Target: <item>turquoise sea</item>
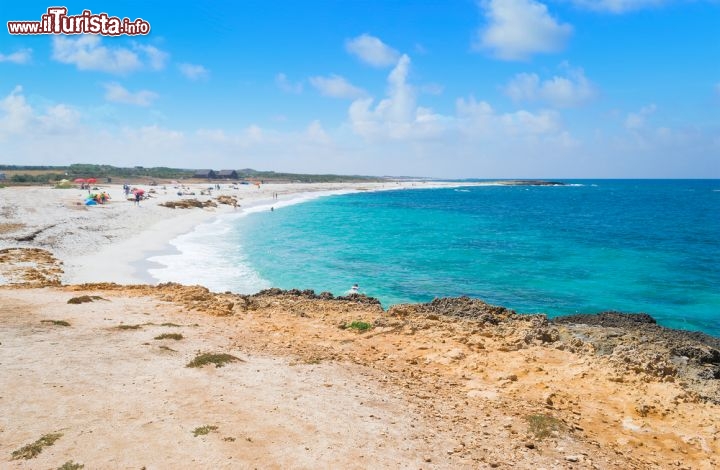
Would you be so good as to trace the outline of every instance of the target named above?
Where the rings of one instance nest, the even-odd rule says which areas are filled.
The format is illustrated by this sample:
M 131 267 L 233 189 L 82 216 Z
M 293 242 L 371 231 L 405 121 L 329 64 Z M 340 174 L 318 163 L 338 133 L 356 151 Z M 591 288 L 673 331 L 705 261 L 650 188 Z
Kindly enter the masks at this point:
M 183 254 L 165 265 L 176 273 L 183 255 L 197 281 L 218 290 L 251 292 L 270 286 L 345 293 L 353 283 L 359 283 L 361 292 L 379 298 L 386 307 L 399 302 L 426 302 L 436 297 L 468 295 L 524 313 L 542 312 L 551 316 L 612 310 L 649 313 L 665 326 L 700 331 L 720 337 L 720 180 L 585 180 L 565 182 L 567 186 L 473 186 L 456 188 L 368 192 L 324 197 L 270 211 L 265 208 L 245 216 L 221 221 L 179 239 L 175 244 Z M 214 268 L 198 277 L 191 264 L 199 256 L 214 259 Z

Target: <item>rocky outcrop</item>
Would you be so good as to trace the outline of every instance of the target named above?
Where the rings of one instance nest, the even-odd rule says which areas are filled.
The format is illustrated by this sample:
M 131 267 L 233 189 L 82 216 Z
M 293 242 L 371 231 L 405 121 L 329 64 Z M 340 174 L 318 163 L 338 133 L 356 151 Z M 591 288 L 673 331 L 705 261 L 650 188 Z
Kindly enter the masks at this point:
M 552 324 L 562 326 L 566 335 L 570 338 L 574 338 L 592 346 L 596 355 L 605 356 L 620 369 L 641 377 L 650 376 L 668 381 L 681 380 L 700 398 L 720 404 L 720 339 L 702 333 L 666 328 L 657 324 L 656 320 L 648 314 L 631 314 L 613 311 L 596 314 L 575 315 L 555 318 L 551 320 Z
M 328 300 L 347 301 L 359 304 L 368 305 L 380 306 L 381 302 L 377 299 L 363 294 L 351 294 L 344 296 L 335 297 L 331 292 L 323 292 L 316 294 L 314 290 L 310 289 L 302 290 L 296 289 L 284 290 L 277 288 L 271 288 L 260 291 L 253 297 L 270 297 L 274 296 L 278 297 L 289 296 L 299 297 L 312 300 Z
M 168 201 L 157 205 L 174 209 L 179 208 L 181 209 L 196 208 L 217 207 L 217 203 L 211 200 L 201 201 L 197 199 L 183 199 L 185 200 L 173 201 Z

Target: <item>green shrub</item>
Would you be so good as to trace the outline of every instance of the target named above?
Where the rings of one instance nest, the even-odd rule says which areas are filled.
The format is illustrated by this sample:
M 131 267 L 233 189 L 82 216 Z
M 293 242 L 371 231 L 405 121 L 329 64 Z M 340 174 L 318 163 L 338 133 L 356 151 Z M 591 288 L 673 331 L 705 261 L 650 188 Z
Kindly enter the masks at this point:
M 359 321 L 354 321 L 348 325 L 346 325 L 346 328 L 350 329 L 354 329 L 363 332 L 368 330 L 372 328 L 373 325 L 370 323 Z

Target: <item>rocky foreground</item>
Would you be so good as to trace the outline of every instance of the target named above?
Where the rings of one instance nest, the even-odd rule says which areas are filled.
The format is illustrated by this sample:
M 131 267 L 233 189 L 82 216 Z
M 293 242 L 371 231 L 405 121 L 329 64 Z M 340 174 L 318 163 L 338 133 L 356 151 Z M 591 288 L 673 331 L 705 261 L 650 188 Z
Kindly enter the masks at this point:
M 215 294 L 200 286 L 91 284 L 64 286 L 59 283 L 62 265 L 46 251 L 17 249 L 0 251 L 0 273 L 10 284 L 0 289 L 0 384 L 0 458 L 3 468 L 57 468 L 71 460 L 95 468 L 479 468 L 711 469 L 720 467 L 720 345 L 717 338 L 659 328 L 650 317 L 610 313 L 548 320 L 544 315 L 523 315 L 470 298 L 438 299 L 426 304 L 398 305 L 384 311 L 376 300 L 361 296 L 339 297 L 307 291 L 269 289 L 255 295 Z M 211 364 L 198 369 L 184 367 L 203 353 L 225 354 L 236 358 L 219 369 Z M 60 434 L 53 443 L 29 460 L 14 453 L 40 437 Z M 175 332 L 181 338 L 157 340 Z

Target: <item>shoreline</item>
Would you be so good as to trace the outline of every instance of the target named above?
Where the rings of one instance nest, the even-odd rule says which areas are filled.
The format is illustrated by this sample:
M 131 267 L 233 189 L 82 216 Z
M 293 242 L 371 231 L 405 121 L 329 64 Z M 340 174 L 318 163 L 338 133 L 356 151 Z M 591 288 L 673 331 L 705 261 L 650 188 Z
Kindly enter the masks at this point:
M 274 206 L 280 207 L 330 195 L 352 193 L 362 191 L 380 191 L 410 189 L 430 189 L 448 187 L 482 186 L 489 183 L 447 182 L 385 182 L 381 183 L 298 183 L 266 184 L 259 187 L 243 185 L 222 184 L 224 188 L 209 195 L 199 194 L 209 186 L 205 182 L 184 186 L 185 191 L 196 194 L 177 196 L 178 186 L 138 186 L 149 191 L 155 191 L 137 207 L 124 197 L 121 184 L 100 184 L 97 191 L 107 191 L 111 198 L 107 205 L 87 207 L 82 204 L 88 192 L 77 189 L 57 189 L 47 186 L 3 187 L 3 204 L 0 208 L 0 248 L 31 247 L 47 249 L 64 262 L 62 282 L 69 284 L 79 284 L 89 282 L 114 282 L 124 284 L 160 283 L 149 271 L 152 258 L 174 253 L 176 248 L 170 243 L 180 236 L 191 233 L 202 225 L 212 223 L 222 216 L 242 216 Z M 162 203 L 186 199 L 213 200 L 220 195 L 238 198 L 238 208 L 223 204 L 210 208 L 173 209 L 159 206 Z
M 152 274 L 151 269 L 167 269 L 169 267 L 156 259 L 166 256 L 183 256 L 183 252 L 173 244 L 178 238 L 191 235 L 206 226 L 232 219 L 244 217 L 254 213 L 270 210 L 271 207 L 282 208 L 311 201 L 319 198 L 366 192 L 375 192 L 405 190 L 417 190 L 490 185 L 485 183 L 424 183 L 408 182 L 393 186 L 388 183 L 359 183 L 339 184 L 333 183 L 329 185 L 350 186 L 338 189 L 318 189 L 307 191 L 300 187 L 278 196 L 278 199 L 264 197 L 251 200 L 234 211 L 225 211 L 212 213 L 180 225 L 171 225 L 160 227 L 163 234 L 158 236 L 148 248 L 145 241 L 136 240 L 128 241 L 128 248 L 139 250 L 135 256 L 126 260 L 126 268 L 136 268 L 134 277 L 126 271 L 125 276 L 113 278 L 112 282 L 123 284 L 155 284 L 174 281 L 166 278 L 162 279 Z M 93 282 L 91 277 L 77 274 L 69 279 L 71 284 Z M 95 254 L 98 258 L 115 254 L 116 249 L 112 251 Z M 138 234 L 137 238 L 148 235 L 148 229 L 142 234 Z M 286 186 L 283 184 L 274 184 L 272 188 Z M 368 188 L 369 184 L 375 187 Z

